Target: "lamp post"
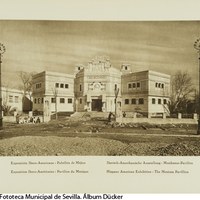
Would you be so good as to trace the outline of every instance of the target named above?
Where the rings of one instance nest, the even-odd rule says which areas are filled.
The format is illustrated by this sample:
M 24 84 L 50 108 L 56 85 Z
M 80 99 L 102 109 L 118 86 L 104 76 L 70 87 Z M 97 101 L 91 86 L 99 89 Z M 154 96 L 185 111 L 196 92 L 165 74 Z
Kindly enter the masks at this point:
M 2 110 L 3 112 L 2 107 L 2 85 L 1 76 L 2 78 L 1 74 L 1 70 L 2 56 L 4 52 L 5 54 L 6 49 L 4 45 L 1 43 L 0 44 L 0 129 L 4 128 L 3 127 L 3 119 Z
M 197 50 L 198 54 L 198 59 L 199 61 L 198 60 L 199 64 L 199 103 L 198 118 L 198 126 L 197 133 L 199 136 L 200 132 L 200 38 L 196 40 L 194 44 L 194 48 Z
M 119 88 L 115 87 L 115 91 L 114 89 L 115 95 L 115 122 L 117 118 L 117 99 L 119 92 Z

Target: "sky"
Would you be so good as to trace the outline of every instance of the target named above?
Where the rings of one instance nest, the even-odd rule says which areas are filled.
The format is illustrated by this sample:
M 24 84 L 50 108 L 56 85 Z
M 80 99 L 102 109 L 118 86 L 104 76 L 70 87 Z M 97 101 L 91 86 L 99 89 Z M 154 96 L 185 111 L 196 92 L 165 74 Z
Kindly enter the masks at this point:
M 2 82 L 10 87 L 16 87 L 20 81 L 18 75 L 18 71 L 37 72 L 41 72 L 45 70 L 68 73 L 73 74 L 75 66 L 79 64 L 86 65 L 94 56 L 108 56 L 113 67 L 120 69 L 121 64 L 126 63 L 131 65 L 132 71 L 151 70 L 166 73 L 173 76 L 179 70 L 184 71 L 188 71 L 193 78 L 194 84 L 198 84 L 198 54 L 193 46 L 196 39 L 200 38 L 200 21 L 172 21 L 174 22 L 160 21 L 149 22 L 137 21 L 122 22 L 116 21 L 113 22 L 107 21 L 46 21 L 0 20 L 0 42 L 6 46 L 6 51 L 3 55 L 2 62 Z

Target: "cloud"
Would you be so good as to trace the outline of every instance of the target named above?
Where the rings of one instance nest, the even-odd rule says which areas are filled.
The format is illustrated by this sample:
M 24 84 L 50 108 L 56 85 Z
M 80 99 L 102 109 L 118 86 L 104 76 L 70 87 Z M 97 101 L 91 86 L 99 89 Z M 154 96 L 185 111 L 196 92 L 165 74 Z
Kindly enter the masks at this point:
M 193 43 L 199 35 L 200 29 L 200 21 L 182 22 L 93 22 L 59 21 L 6 21 L 0 21 L 0 30 L 1 40 L 6 46 L 7 51 L 3 59 L 3 72 L 9 74 L 8 78 L 10 78 L 12 73 L 14 74 L 16 70 L 31 71 L 53 70 L 68 73 L 73 73 L 75 65 L 82 63 L 85 64 L 94 56 L 99 55 L 105 55 L 109 56 L 114 67 L 119 68 L 122 62 L 130 63 L 135 70 L 150 69 L 172 74 L 179 69 L 184 70 L 191 69 L 190 72 L 196 80 L 197 68 L 197 54 L 193 48 Z

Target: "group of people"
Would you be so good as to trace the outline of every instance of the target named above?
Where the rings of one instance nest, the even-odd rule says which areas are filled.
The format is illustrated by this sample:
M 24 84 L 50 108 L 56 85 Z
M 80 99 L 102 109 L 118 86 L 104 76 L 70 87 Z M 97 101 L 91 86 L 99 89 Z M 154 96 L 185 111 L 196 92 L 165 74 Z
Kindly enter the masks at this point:
M 41 123 L 40 117 L 38 116 L 39 117 L 32 116 L 34 117 L 27 116 L 29 117 L 21 117 L 18 113 L 16 116 L 16 122 L 17 124 L 32 123 Z M 115 116 L 111 111 L 108 116 L 108 122 L 111 122 L 113 116 L 114 118 Z M 124 111 L 123 113 L 123 117 L 126 117 L 126 113 Z
M 32 123 L 40 123 L 41 121 L 39 117 L 38 115 L 38 117 L 32 116 L 34 117 L 27 116 L 29 117 L 21 117 L 18 113 L 16 116 L 16 122 L 17 124 Z

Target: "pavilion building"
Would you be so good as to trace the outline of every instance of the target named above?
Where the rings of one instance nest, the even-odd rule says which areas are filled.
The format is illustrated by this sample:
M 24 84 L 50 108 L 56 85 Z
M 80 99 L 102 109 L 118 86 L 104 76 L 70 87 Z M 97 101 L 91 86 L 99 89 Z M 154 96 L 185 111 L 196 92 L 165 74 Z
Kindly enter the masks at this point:
M 165 113 L 169 115 L 168 105 L 170 94 L 170 76 L 166 74 L 149 70 L 137 72 L 131 72 L 129 64 L 123 64 L 120 69 L 113 67 L 109 59 L 105 57 L 96 57 L 84 66 L 82 65 L 76 66 L 74 75 L 71 75 L 63 73 L 49 72 L 44 72 L 37 74 L 33 77 L 33 110 L 43 111 L 48 110 L 51 112 L 91 112 L 95 111 L 100 112 L 116 112 L 116 109 L 120 109 L 121 112 L 140 113 L 144 115 L 157 115 Z
M 76 101 L 76 111 L 90 111 L 115 112 L 115 102 L 117 98 L 117 103 L 121 103 L 121 72 L 117 69 L 112 66 L 109 59 L 97 57 L 85 66 L 77 66 L 77 72 L 75 76 L 74 85 L 74 93 Z

